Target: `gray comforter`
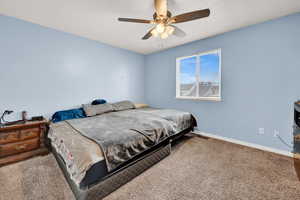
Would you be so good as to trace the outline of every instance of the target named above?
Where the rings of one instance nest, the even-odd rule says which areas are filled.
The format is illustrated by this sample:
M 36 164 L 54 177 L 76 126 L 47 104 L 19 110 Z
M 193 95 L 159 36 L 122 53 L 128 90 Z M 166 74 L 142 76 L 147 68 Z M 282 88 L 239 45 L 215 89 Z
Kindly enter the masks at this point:
M 163 110 L 147 108 L 145 109 L 135 109 L 108 113 L 92 117 L 67 121 L 72 127 L 83 135 L 96 142 L 102 149 L 107 164 L 108 172 L 116 168 L 124 162 L 132 158 L 168 137 L 190 127 L 195 125 L 195 121 L 192 115 L 188 113 L 172 110 Z

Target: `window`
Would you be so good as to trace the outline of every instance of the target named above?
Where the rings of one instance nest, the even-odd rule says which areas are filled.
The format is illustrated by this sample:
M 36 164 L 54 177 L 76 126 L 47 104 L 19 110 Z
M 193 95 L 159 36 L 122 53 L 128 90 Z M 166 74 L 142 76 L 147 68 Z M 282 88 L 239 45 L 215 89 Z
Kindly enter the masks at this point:
M 184 57 L 176 59 L 176 98 L 181 99 L 195 99 L 204 100 L 221 101 L 221 50 L 219 49 L 191 56 Z

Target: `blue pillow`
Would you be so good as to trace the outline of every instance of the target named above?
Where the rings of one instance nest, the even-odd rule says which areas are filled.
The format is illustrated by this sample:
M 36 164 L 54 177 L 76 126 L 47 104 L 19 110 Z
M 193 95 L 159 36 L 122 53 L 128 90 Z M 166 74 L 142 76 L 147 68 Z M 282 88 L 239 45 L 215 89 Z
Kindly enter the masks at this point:
M 107 101 L 103 99 L 97 99 L 95 100 L 90 104 L 95 105 L 103 104 L 107 103 Z
M 80 109 L 73 109 L 69 110 L 59 111 L 55 113 L 54 114 L 52 117 L 52 122 L 55 123 L 66 120 L 68 120 L 80 118 L 85 118 L 86 116 L 85 112 L 84 112 L 83 108 L 78 108 Z

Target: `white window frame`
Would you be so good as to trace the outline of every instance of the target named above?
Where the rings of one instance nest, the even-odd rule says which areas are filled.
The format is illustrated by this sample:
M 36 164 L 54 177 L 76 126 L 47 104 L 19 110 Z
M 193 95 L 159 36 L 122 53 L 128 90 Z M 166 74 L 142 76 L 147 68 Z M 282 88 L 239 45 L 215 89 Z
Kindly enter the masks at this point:
M 221 56 L 221 49 L 214 49 L 216 50 L 212 50 L 204 52 L 203 52 L 189 56 L 181 57 L 176 58 L 176 99 L 183 99 L 196 100 L 215 101 L 221 101 L 222 99 L 221 93 L 222 91 L 222 86 L 221 71 L 222 73 L 221 66 L 222 61 Z M 197 97 L 181 96 L 180 93 L 180 82 L 181 84 L 180 75 L 180 61 L 183 59 L 194 57 L 196 56 L 197 60 L 201 56 L 209 54 L 214 54 L 212 53 L 217 53 L 219 56 L 219 77 L 220 83 L 219 96 L 217 97 Z M 197 61 L 198 66 L 196 66 L 196 71 L 199 70 L 200 70 L 199 74 L 201 74 L 201 68 L 200 63 L 201 62 Z M 197 87 L 199 87 L 198 85 L 197 83 Z M 199 92 L 198 89 L 197 92 Z

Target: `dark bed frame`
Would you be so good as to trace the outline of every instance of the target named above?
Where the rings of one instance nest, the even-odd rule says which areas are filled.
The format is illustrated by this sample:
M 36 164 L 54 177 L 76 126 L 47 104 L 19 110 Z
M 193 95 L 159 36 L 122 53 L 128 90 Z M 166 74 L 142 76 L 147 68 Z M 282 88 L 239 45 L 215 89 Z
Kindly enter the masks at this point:
M 55 148 L 52 148 L 52 151 L 59 165 L 77 200 L 88 200 L 99 199 L 103 198 L 120 187 L 128 182 L 137 176 L 166 157 L 171 154 L 171 145 L 172 141 L 176 140 L 182 136 L 193 131 L 193 126 L 179 133 L 169 137 L 140 154 L 134 158 L 127 161 L 117 168 L 102 178 L 98 181 L 86 188 L 82 188 L 76 185 L 70 177 L 68 173 L 66 168 L 65 163 L 61 156 L 56 152 Z

